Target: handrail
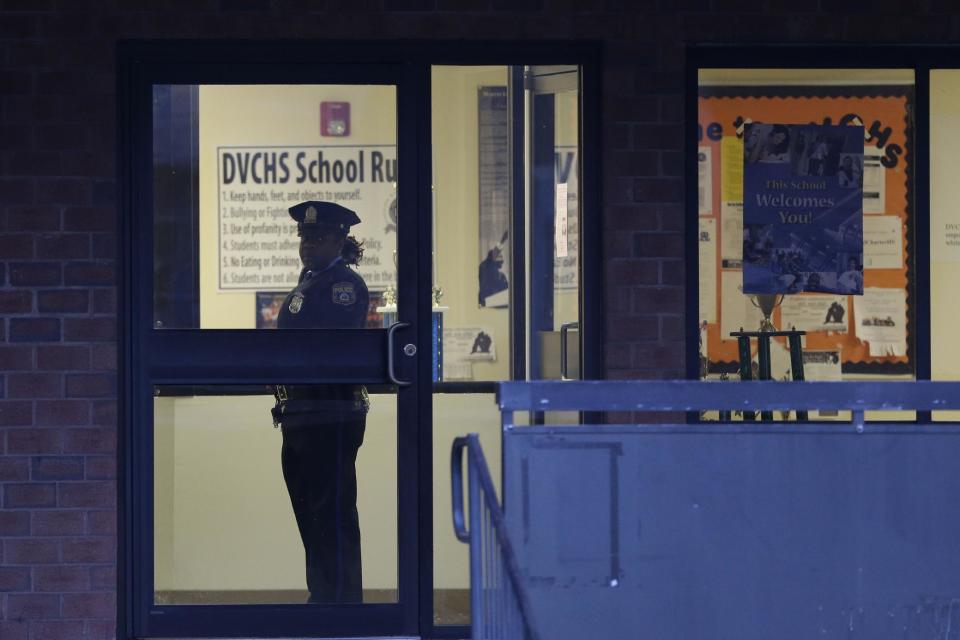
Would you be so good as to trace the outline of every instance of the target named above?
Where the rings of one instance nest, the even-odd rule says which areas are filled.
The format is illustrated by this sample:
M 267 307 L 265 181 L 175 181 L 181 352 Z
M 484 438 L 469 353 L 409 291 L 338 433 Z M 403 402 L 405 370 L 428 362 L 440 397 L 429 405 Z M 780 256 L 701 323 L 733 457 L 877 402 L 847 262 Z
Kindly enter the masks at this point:
M 530 608 L 504 518 L 477 434 L 455 438 L 451 453 L 451 469 L 454 530 L 458 539 L 470 544 L 470 566 L 472 637 L 476 640 L 495 638 L 499 640 L 538 640 Z M 469 499 L 470 521 L 468 530 L 464 511 L 463 488 L 463 453 L 465 449 L 469 483 Z
M 498 402 L 501 411 L 642 411 L 769 410 L 814 409 L 865 411 L 870 410 L 910 410 L 923 411 L 960 409 L 960 382 L 904 381 L 878 382 L 782 382 L 760 381 L 738 382 L 708 382 L 687 380 L 659 381 L 632 380 L 628 381 L 556 381 L 504 382 L 499 385 Z

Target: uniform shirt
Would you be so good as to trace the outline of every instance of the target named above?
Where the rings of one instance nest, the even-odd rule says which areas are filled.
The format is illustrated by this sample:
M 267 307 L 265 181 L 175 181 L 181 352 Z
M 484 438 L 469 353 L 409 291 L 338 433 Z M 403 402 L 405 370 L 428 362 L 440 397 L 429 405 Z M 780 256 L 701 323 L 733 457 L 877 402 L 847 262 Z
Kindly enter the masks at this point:
M 286 297 L 280 310 L 277 325 L 279 329 L 332 328 L 364 328 L 369 302 L 369 294 L 363 279 L 339 258 L 325 269 L 317 271 L 304 270 L 300 276 L 298 285 Z M 323 384 L 319 385 L 299 385 L 287 388 L 292 397 L 285 404 L 282 421 L 285 429 L 326 423 L 340 423 L 366 413 L 368 406 L 366 393 L 363 385 L 347 384 Z
M 338 259 L 325 269 L 317 271 L 304 270 L 301 274 L 298 284 L 286 297 L 278 315 L 277 327 L 281 329 L 324 328 L 364 328 L 369 302 L 368 290 L 362 278 Z

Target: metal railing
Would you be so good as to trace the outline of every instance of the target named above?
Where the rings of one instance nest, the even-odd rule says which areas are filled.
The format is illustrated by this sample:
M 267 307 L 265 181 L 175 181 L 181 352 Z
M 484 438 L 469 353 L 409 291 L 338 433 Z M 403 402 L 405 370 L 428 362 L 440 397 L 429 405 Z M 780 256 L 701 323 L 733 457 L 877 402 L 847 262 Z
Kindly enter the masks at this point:
M 477 434 L 454 439 L 451 458 L 453 522 L 457 539 L 470 545 L 470 568 L 472 640 L 538 640 L 504 518 Z M 463 488 L 463 468 L 464 450 L 467 458 L 469 507 L 469 531 L 464 509 Z

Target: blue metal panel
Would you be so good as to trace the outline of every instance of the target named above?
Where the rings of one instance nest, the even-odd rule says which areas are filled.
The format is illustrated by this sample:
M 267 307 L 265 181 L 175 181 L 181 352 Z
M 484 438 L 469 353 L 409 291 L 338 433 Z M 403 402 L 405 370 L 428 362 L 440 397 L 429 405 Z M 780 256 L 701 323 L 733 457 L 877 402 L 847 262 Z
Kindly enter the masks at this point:
M 868 426 L 862 434 L 849 425 L 683 425 L 647 427 L 518 428 L 506 430 L 504 492 L 508 503 L 507 522 L 541 638 L 767 639 L 772 638 L 953 638 L 960 628 L 960 428 L 889 424 Z

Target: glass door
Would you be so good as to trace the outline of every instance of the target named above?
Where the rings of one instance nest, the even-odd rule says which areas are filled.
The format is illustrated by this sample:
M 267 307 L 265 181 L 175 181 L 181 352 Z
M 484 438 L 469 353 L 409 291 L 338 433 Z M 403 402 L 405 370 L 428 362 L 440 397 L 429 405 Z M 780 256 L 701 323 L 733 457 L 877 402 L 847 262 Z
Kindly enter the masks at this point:
M 411 71 L 399 65 L 286 65 L 234 60 L 219 66 L 150 61 L 130 64 L 131 125 L 125 297 L 126 418 L 129 422 L 128 503 L 131 632 L 139 637 L 417 635 L 419 393 L 430 393 L 430 324 L 422 324 L 419 306 L 429 307 L 429 287 L 416 286 L 427 264 L 417 256 L 430 241 L 417 217 L 420 196 Z

